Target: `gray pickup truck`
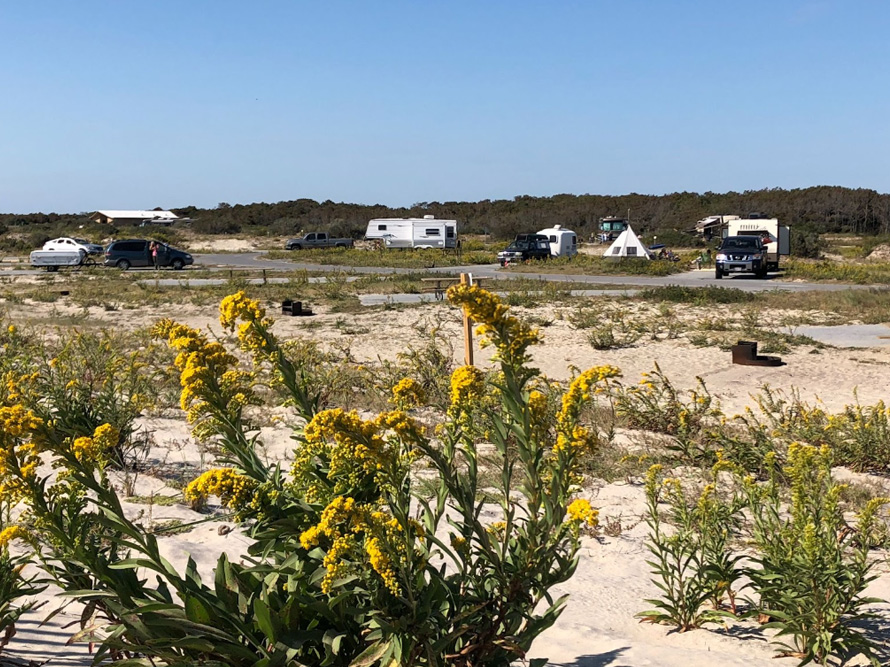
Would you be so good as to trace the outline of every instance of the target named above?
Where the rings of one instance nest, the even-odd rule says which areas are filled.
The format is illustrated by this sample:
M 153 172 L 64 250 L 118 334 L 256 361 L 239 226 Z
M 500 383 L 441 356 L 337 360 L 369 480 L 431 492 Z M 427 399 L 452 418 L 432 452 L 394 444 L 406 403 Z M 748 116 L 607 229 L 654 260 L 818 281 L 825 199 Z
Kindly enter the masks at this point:
M 331 238 L 327 233 L 319 232 L 311 232 L 304 235 L 287 241 L 285 247 L 288 250 L 297 250 L 315 248 L 337 247 L 350 248 L 354 246 L 354 241 L 349 238 Z

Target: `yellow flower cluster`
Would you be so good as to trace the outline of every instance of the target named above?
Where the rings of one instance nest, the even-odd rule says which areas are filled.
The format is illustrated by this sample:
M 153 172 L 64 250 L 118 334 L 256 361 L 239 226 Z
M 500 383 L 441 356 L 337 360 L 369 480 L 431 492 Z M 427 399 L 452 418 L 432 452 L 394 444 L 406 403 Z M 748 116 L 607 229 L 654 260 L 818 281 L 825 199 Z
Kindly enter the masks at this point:
M 0 407 L 0 430 L 5 438 L 11 438 L 16 439 L 29 435 L 43 423 L 41 419 L 35 415 L 32 411 L 19 404 L 9 406 L 4 406 Z
M 5 549 L 12 540 L 27 540 L 31 537 L 26 529 L 19 525 L 14 525 L 4 528 L 0 533 L 0 549 Z
M 484 373 L 473 365 L 466 365 L 457 368 L 452 374 L 450 382 L 450 397 L 452 407 L 456 408 L 469 409 L 484 396 Z
M 223 327 L 231 331 L 236 329 L 240 347 L 247 352 L 260 353 L 268 351 L 273 345 L 267 331 L 273 321 L 265 316 L 265 309 L 259 305 L 258 301 L 248 298 L 243 290 L 224 298 L 220 305 L 220 322 Z M 237 324 L 240 319 L 242 324 Z
M 557 424 L 557 441 L 553 449 L 555 454 L 576 454 L 588 451 L 595 445 L 596 437 L 589 429 L 578 424 L 582 409 L 585 403 L 591 400 L 592 394 L 601 390 L 596 385 L 612 378 L 620 376 L 620 371 L 614 366 L 598 366 L 587 370 L 575 377 L 562 399 L 561 406 L 556 418 Z
M 520 365 L 527 361 L 526 351 L 529 346 L 540 341 L 540 333 L 526 323 L 508 314 L 509 308 L 501 302 L 497 296 L 475 285 L 459 284 L 449 288 L 447 294 L 449 301 L 454 305 L 462 306 L 466 315 L 480 325 L 476 331 L 482 338 L 481 342 L 482 346 L 492 343 L 497 349 L 497 358 L 514 365 Z
M 223 345 L 216 341 L 209 341 L 200 331 L 165 319 L 157 323 L 151 332 L 157 338 L 165 338 L 170 348 L 180 351 L 173 363 L 180 372 L 180 382 L 182 389 L 180 397 L 181 408 L 186 412 L 189 423 L 196 424 L 195 433 L 202 436 L 211 434 L 209 415 L 214 409 L 239 414 L 242 407 L 256 400 L 250 385 L 251 375 L 234 369 L 238 360 L 226 351 Z
M 95 429 L 92 437 L 80 437 L 75 439 L 71 446 L 71 451 L 79 461 L 97 462 L 101 462 L 104 458 L 106 452 L 118 444 L 120 434 L 119 430 L 107 423 L 101 425 Z
M 304 445 L 297 450 L 292 470 L 295 481 L 306 484 L 305 497 L 310 502 L 326 501 L 329 494 L 338 495 L 349 493 L 378 480 L 378 475 L 387 473 L 400 464 L 398 448 L 387 441 L 382 434 L 389 430 L 406 443 L 418 443 L 422 437 L 420 426 L 402 411 L 385 412 L 373 420 L 362 420 L 355 411 L 347 412 L 338 408 L 318 412 L 304 429 Z M 317 460 L 321 460 L 328 469 L 327 478 L 333 485 L 319 483 L 313 476 Z
M 532 425 L 545 424 L 547 419 L 548 403 L 547 396 L 539 390 L 532 390 L 529 394 L 528 401 L 528 405 L 531 418 Z
M 422 406 L 425 402 L 425 393 L 422 386 L 415 380 L 411 378 L 402 378 L 392 389 L 392 395 L 391 402 L 397 406 L 405 408 L 415 406 Z
M 581 373 L 574 378 L 565 394 L 563 395 L 561 408 L 557 415 L 557 423 L 563 427 L 568 427 L 576 422 L 585 403 L 591 400 L 592 393 L 596 393 L 597 389 L 596 385 L 611 378 L 620 377 L 621 373 L 619 369 L 613 366 L 605 365 L 591 368 Z
M 184 492 L 185 499 L 195 506 L 200 506 L 211 496 L 218 496 L 224 506 L 237 510 L 242 508 L 250 502 L 256 483 L 252 480 L 230 468 L 222 468 L 209 470 L 188 484 Z
M 599 511 L 591 507 L 589 501 L 582 499 L 577 499 L 568 505 L 566 509 L 569 522 L 573 522 L 577 525 L 584 524 L 589 527 L 594 528 L 598 526 Z
M 393 595 L 398 595 L 400 591 L 394 566 L 397 561 L 403 565 L 406 561 L 404 543 L 396 538 L 403 529 L 397 520 L 384 512 L 374 511 L 370 504 L 357 503 L 352 497 L 337 496 L 322 512 L 319 523 L 303 532 L 300 537 L 301 546 L 307 550 L 318 545 L 322 538 L 329 539 L 330 545 L 323 561 L 326 573 L 321 583 L 322 592 L 330 593 L 336 581 L 350 571 L 351 567 L 346 558 L 351 555 L 355 559 L 366 557 L 372 568 L 380 576 L 386 587 Z M 364 537 L 362 554 L 358 549 L 359 540 Z M 416 535 L 419 528 L 411 525 Z

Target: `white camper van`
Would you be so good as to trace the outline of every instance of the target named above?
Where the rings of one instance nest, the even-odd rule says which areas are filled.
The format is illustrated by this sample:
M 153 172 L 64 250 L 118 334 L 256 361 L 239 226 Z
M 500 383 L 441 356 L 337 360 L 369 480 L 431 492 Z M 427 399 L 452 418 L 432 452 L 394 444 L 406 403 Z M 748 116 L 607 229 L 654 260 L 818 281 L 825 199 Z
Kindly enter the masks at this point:
M 767 271 L 778 271 L 780 257 L 790 255 L 790 227 L 786 225 L 780 225 L 777 218 L 738 218 L 728 220 L 723 232 L 723 237 L 734 236 L 757 236 L 761 238 L 767 250 Z
M 576 234 L 570 230 L 564 229 L 559 225 L 554 225 L 553 227 L 541 230 L 537 233 L 547 236 L 549 240 L 551 256 L 556 257 L 572 257 L 576 255 L 578 251 Z
M 370 220 L 364 237 L 369 240 L 381 240 L 386 248 L 455 248 L 457 239 L 457 220 L 437 220 L 432 214 L 421 218 L 383 218 Z

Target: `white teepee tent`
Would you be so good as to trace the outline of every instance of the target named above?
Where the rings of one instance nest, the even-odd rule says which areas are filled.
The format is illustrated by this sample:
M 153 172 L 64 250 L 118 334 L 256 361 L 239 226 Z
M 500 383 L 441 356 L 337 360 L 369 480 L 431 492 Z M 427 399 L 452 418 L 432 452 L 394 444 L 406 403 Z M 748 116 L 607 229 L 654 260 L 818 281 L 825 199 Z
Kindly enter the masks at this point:
M 626 230 L 622 232 L 606 251 L 603 256 L 607 258 L 637 258 L 652 259 L 651 255 L 633 231 L 629 225 Z

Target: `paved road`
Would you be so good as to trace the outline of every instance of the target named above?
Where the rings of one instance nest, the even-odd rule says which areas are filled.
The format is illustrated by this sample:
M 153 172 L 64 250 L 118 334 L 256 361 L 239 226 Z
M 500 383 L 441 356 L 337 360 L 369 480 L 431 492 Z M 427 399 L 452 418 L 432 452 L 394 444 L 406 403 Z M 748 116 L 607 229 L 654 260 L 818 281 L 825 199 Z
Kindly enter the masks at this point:
M 713 270 L 691 271 L 664 277 L 613 275 L 600 276 L 502 271 L 497 264 L 442 267 L 418 269 L 383 267 L 352 267 L 265 259 L 262 253 L 234 253 L 196 256 L 196 260 L 205 265 L 215 264 L 227 268 L 243 268 L 297 270 L 332 272 L 340 271 L 363 274 L 403 274 L 424 271 L 449 274 L 470 273 L 480 278 L 497 279 L 512 279 L 521 278 L 555 282 L 569 282 L 599 285 L 625 285 L 643 287 L 678 285 L 692 287 L 715 286 L 733 287 L 746 291 L 760 291 L 776 289 L 790 291 L 841 291 L 847 289 L 863 289 L 871 286 L 830 283 L 815 283 L 783 281 L 773 274 L 766 279 L 759 279 L 749 275 L 729 276 L 720 280 L 715 279 Z
M 498 264 L 425 268 L 357 267 L 268 259 L 263 252 L 204 254 L 195 255 L 196 268 L 221 271 L 241 269 L 276 271 L 306 270 L 316 272 L 346 272 L 352 274 L 405 274 L 425 271 L 453 275 L 461 273 L 470 273 L 477 277 L 490 279 L 516 279 L 521 278 L 555 282 L 568 282 L 596 285 L 616 285 L 642 287 L 677 285 L 692 287 L 717 286 L 731 287 L 747 291 L 781 290 L 790 291 L 840 291 L 848 289 L 863 289 L 871 286 L 830 283 L 814 283 L 782 281 L 776 276 L 760 279 L 747 275 L 731 276 L 717 281 L 712 270 L 691 271 L 664 277 L 609 275 L 596 276 L 548 273 L 535 273 L 499 270 Z M 196 285 L 200 279 L 189 279 L 187 269 L 181 273 L 164 272 L 161 283 L 175 285 L 184 280 Z M 45 272 L 24 268 L 15 268 L 2 271 L 0 275 L 36 275 Z M 133 270 L 138 273 L 148 272 L 152 269 Z

